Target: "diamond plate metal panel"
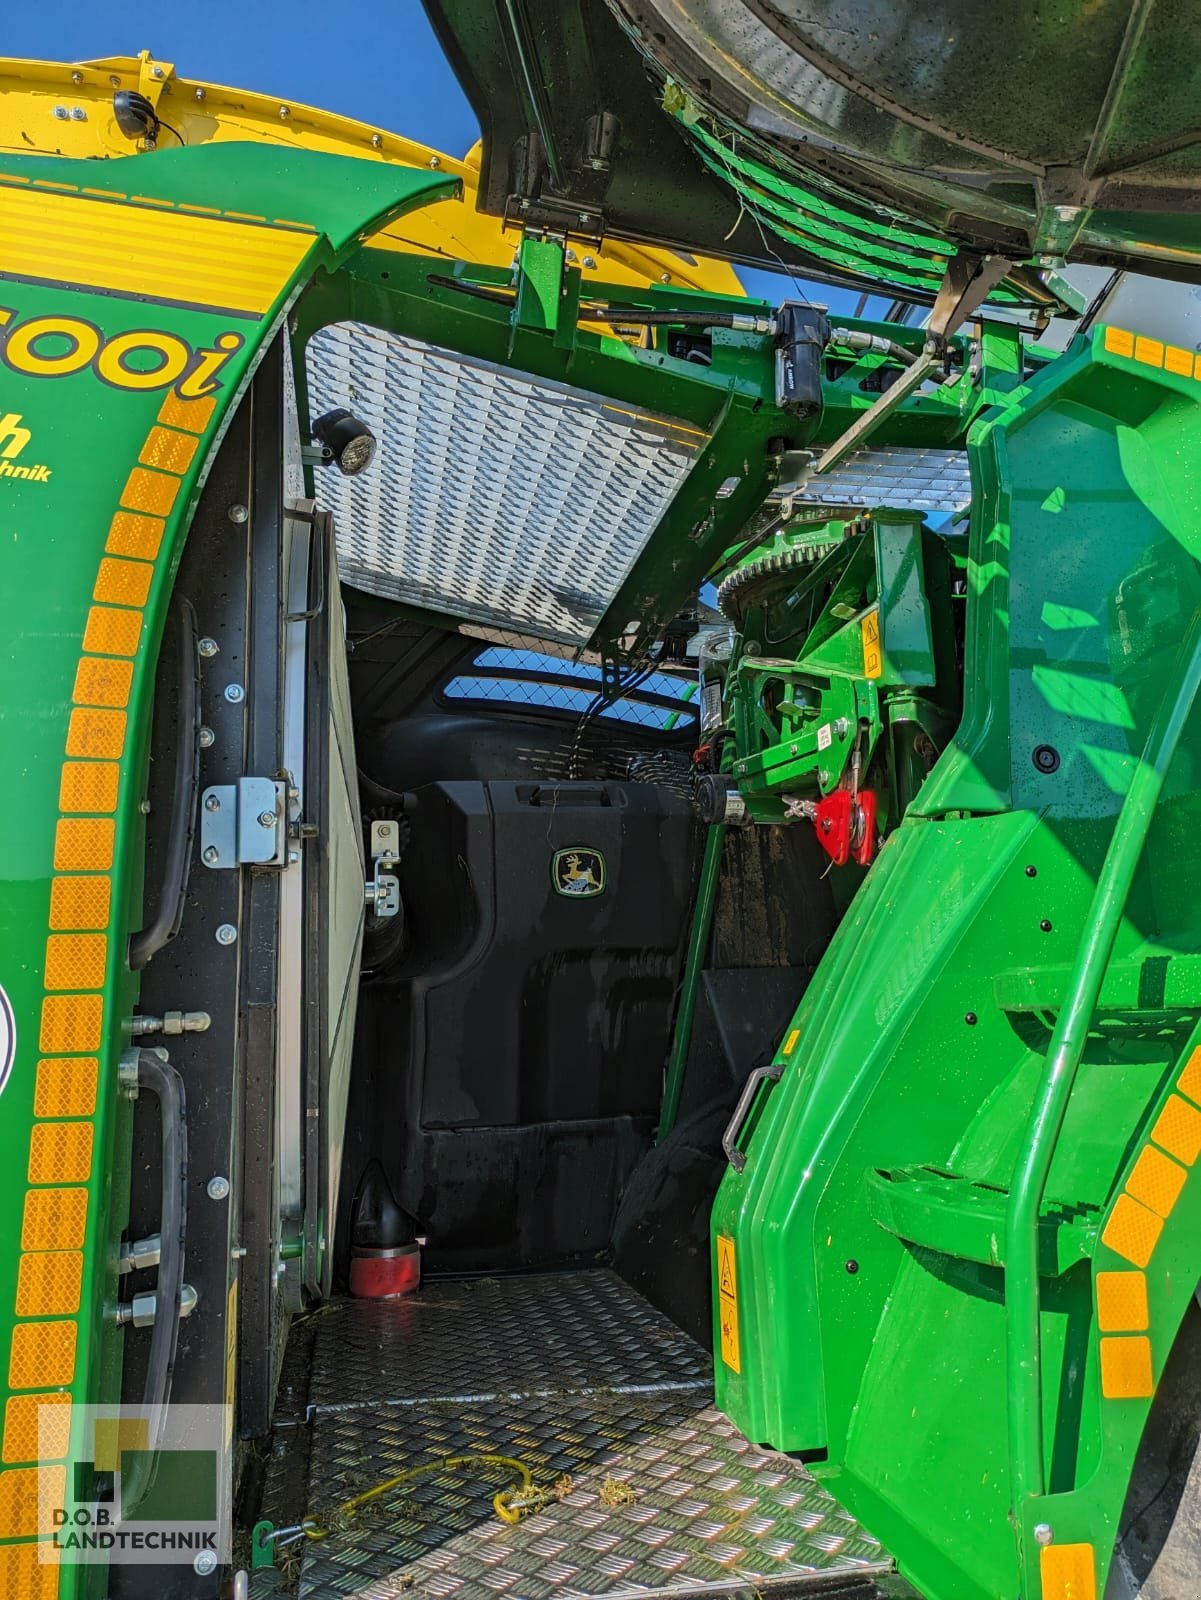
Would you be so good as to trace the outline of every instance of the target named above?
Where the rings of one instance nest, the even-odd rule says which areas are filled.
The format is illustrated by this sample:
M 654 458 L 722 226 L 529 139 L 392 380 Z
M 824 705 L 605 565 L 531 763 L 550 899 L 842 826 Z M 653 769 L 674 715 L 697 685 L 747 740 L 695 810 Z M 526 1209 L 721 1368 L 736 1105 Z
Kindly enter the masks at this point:
M 326 326 L 311 339 L 306 358 L 311 413 L 348 405 L 380 441 L 376 459 L 364 473 L 348 479 L 331 468 L 317 473 L 317 502 L 334 514 L 342 579 L 371 593 L 572 645 L 585 644 L 666 510 L 704 437 L 663 417 L 633 414 L 599 396 L 528 376 L 358 323 Z
M 711 1392 L 711 1367 L 708 1354 L 611 1271 L 597 1270 L 439 1283 L 398 1301 L 340 1301 L 318 1319 L 308 1403 L 318 1410 L 561 1392 L 627 1392 L 680 1387 Z
M 611 1271 L 592 1271 L 439 1283 L 404 1301 L 336 1303 L 316 1315 L 311 1425 L 278 1432 L 262 1510 L 280 1526 L 308 1516 L 331 1523 L 330 1537 L 302 1546 L 298 1600 L 396 1600 L 400 1595 L 436 1600 L 665 1600 L 817 1593 L 876 1594 L 875 1577 L 892 1571 L 886 1552 L 798 1462 L 751 1445 L 710 1403 L 710 1358 Z M 478 1461 L 464 1470 L 443 1469 L 392 1490 L 348 1518 L 337 1516 L 345 1501 L 409 1470 L 458 1456 L 521 1460 L 542 1488 L 562 1482 L 562 1498 L 513 1527 L 496 1518 L 491 1498 L 514 1483 L 512 1471 Z M 297 1489 L 297 1468 L 308 1478 L 307 1496 Z
M 570 1494 L 513 1528 L 498 1521 L 491 1496 L 512 1483 L 512 1475 L 494 1468 L 442 1474 L 384 1498 L 327 1540 L 307 1546 L 299 1590 L 301 1600 L 378 1600 L 405 1595 L 451 1600 L 496 1596 L 524 1600 L 624 1600 L 631 1596 L 725 1594 L 740 1590 L 803 1592 L 804 1580 L 826 1583 L 834 1573 L 865 1579 L 891 1569 L 885 1552 L 797 1462 L 750 1445 L 720 1413 L 679 1392 L 625 1397 L 563 1396 L 364 1413 L 322 1413 L 314 1424 L 311 1512 L 319 1516 L 364 1489 L 419 1463 L 457 1454 L 505 1454 L 526 1462 L 540 1485 L 570 1474 Z M 613 1505 L 613 1485 L 622 1486 L 630 1502 Z
M 898 447 L 880 447 L 860 449 L 829 471 L 804 483 L 794 497 L 797 506 L 821 505 L 875 507 L 886 506 L 927 511 L 953 511 L 969 503 L 971 490 L 967 454 L 960 451 Z

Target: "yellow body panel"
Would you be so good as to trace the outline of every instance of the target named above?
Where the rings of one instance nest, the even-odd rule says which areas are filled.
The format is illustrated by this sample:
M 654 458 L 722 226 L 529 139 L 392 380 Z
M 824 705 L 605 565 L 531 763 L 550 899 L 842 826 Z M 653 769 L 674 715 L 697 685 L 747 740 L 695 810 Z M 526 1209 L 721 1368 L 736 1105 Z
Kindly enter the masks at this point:
M 374 246 L 501 267 L 511 266 L 519 241 L 517 230 L 505 230 L 500 220 L 477 211 L 478 146 L 460 160 L 403 137 L 339 115 L 292 102 L 178 77 L 170 63 L 157 63 L 145 52 L 138 58 L 122 57 L 74 65 L 0 58 L 0 152 L 91 158 L 154 157 L 120 132 L 112 110 L 112 95 L 118 87 L 144 93 L 187 146 L 229 141 L 262 142 L 431 168 L 461 178 L 464 197 L 419 210 L 390 224 L 370 241 Z M 733 296 L 744 293 L 731 265 L 609 239 L 596 249 L 573 248 L 584 278 L 636 285 L 663 283 Z M 116 180 L 110 168 L 103 179 L 108 188 L 134 183 L 132 179 Z M 171 149 L 175 138 L 164 126 L 158 148 Z

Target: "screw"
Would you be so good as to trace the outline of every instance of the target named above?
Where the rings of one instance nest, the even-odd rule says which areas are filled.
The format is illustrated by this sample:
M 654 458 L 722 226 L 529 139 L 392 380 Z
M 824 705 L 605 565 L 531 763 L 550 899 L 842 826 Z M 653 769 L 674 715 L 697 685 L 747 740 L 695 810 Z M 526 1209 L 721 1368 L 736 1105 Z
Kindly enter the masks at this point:
M 441 165 L 441 158 L 436 154 L 430 157 L 429 165 L 431 169 L 438 169 Z
M 219 646 L 215 640 L 207 636 L 200 639 L 197 646 L 198 652 L 202 657 L 209 658 L 216 656 L 219 652 Z
M 858 1261 L 854 1259 L 850 1259 L 845 1264 L 845 1269 L 848 1274 L 855 1275 L 859 1272 L 859 1265 Z
M 1049 933 L 1052 929 L 1052 924 L 1050 920 L 1042 919 L 1039 925 L 1042 932 Z
M 975 1026 L 978 1022 L 978 1017 L 976 1013 L 970 1011 L 964 1014 L 964 1022 L 969 1026 Z
M 221 1175 L 216 1175 L 210 1179 L 206 1187 L 206 1191 L 209 1197 L 215 1201 L 225 1200 L 230 1192 L 230 1184 L 228 1179 Z
M 218 943 L 224 946 L 232 945 L 237 940 L 237 930 L 232 924 L 224 923 L 216 928 L 215 937 Z
M 78 71 L 73 71 L 71 82 L 77 86 L 82 84 L 84 80 L 83 72 Z
M 151 802 L 147 799 L 143 799 L 139 805 L 140 812 L 144 815 L 150 814 L 151 810 Z
M 234 504 L 229 509 L 227 514 L 230 521 L 238 524 L 245 523 L 248 518 L 248 508 L 242 504 Z
M 206 811 L 215 812 L 220 809 L 220 802 L 218 798 L 215 794 L 209 794 L 204 801 L 204 807 Z
M 155 66 L 152 70 L 152 75 L 155 80 L 162 80 L 164 76 L 164 72 L 161 66 Z
M 233 704 L 239 704 L 244 700 L 245 696 L 244 688 L 240 684 L 232 683 L 227 686 L 224 692 L 224 696 L 227 701 Z
M 259 825 L 264 828 L 275 828 L 277 819 L 274 812 L 265 811 L 259 814 L 258 819 Z
M 214 846 L 211 845 L 203 849 L 202 856 L 202 860 L 209 865 L 215 865 L 219 859 L 219 850 Z
M 87 120 L 87 111 L 82 107 L 77 106 L 72 108 L 71 113 L 71 119 L 78 122 L 83 122 Z
M 373 147 L 378 150 L 382 148 L 383 142 L 382 136 L 378 133 L 374 133 L 371 137 L 371 143 Z
M 290 114 L 289 108 L 285 105 L 281 105 L 279 108 L 279 115 L 281 120 L 287 120 Z
M 202 87 L 197 87 L 194 92 L 195 98 L 198 102 L 203 102 L 206 98 L 206 90 Z
M 1054 1540 L 1054 1531 L 1050 1524 L 1042 1522 L 1034 1526 L 1033 1535 L 1037 1544 L 1044 1547 L 1050 1545 Z
M 583 257 L 582 262 L 583 267 L 588 270 L 595 270 L 597 267 L 597 262 L 594 256 L 588 254 Z
M 213 745 L 215 736 L 212 729 L 207 726 L 202 726 L 199 731 L 198 739 L 200 747 L 207 749 Z
M 1032 760 L 1037 770 L 1045 774 L 1055 773 L 1060 764 L 1060 756 L 1053 746 L 1041 744 L 1034 749 L 1032 756 Z
M 201 1576 L 208 1576 L 217 1570 L 218 1561 L 215 1551 L 203 1550 L 196 1555 L 193 1564 L 195 1572 Z
M 68 110 L 65 106 L 57 105 L 53 109 L 53 115 L 56 120 L 67 120 L 69 116 Z
M 1025 866 L 1025 875 L 1030 878 L 1033 878 L 1037 876 L 1037 869 L 1033 864 Z

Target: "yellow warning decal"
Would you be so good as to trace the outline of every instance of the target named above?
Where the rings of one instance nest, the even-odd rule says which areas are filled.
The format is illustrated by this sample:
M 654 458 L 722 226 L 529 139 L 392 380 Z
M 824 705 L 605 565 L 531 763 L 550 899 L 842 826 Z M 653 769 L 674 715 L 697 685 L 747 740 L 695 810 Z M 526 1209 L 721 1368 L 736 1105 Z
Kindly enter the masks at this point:
M 726 1365 L 736 1372 L 741 1372 L 739 1339 L 735 1247 L 732 1239 L 718 1234 L 717 1239 L 717 1260 L 719 1323 L 721 1356 Z
M 878 609 L 873 609 L 865 614 L 861 620 L 861 631 L 864 659 L 864 675 L 869 679 L 875 679 L 881 676 L 883 663 Z

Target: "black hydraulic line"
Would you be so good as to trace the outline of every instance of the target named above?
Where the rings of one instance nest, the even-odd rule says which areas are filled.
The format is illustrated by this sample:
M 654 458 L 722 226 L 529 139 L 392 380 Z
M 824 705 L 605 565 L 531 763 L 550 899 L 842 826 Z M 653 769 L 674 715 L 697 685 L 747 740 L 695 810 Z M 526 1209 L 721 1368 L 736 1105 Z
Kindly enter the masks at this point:
M 179 1071 L 152 1050 L 142 1049 L 137 1052 L 137 1087 L 154 1095 L 159 1102 L 161 1127 L 161 1170 L 160 1255 L 155 1293 L 155 1312 L 145 1378 L 143 1404 L 150 1416 L 152 1453 L 161 1435 L 162 1409 L 169 1400 L 178 1345 L 185 1268 L 187 1155 L 186 1098 L 184 1083 Z M 142 1455 L 138 1472 L 125 1475 L 122 1486 L 123 1504 L 128 1508 L 144 1496 L 153 1482 L 155 1467 Z
M 184 913 L 197 807 L 199 767 L 199 695 L 196 615 L 189 599 L 179 597 L 179 674 L 178 738 L 168 842 L 157 908 L 151 923 L 130 937 L 128 962 L 132 971 L 142 970 L 154 955 L 178 933 Z

